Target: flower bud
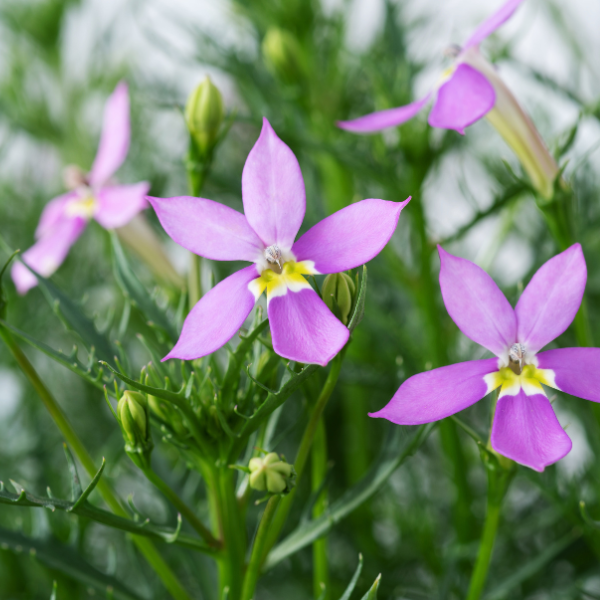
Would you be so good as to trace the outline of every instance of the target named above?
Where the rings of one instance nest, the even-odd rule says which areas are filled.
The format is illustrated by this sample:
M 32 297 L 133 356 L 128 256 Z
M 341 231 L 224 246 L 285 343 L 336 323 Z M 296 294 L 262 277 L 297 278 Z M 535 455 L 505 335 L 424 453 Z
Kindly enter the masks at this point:
M 250 475 L 249 480 L 251 488 L 260 491 L 266 491 L 273 494 L 288 494 L 295 485 L 296 474 L 293 466 L 280 458 L 274 451 L 263 457 L 252 458 L 249 463 Z
M 125 449 L 127 453 L 136 465 L 141 468 L 147 468 L 150 463 L 150 454 L 153 445 L 150 433 L 148 414 L 148 403 L 145 396 L 141 393 L 127 390 L 123 394 L 117 405 L 117 414 L 122 430 L 125 441 Z
M 177 407 L 152 395 L 148 395 L 148 404 L 151 412 L 170 427 L 178 437 L 187 437 L 188 433 L 188 430 L 185 424 L 181 413 Z
M 126 390 L 118 403 L 117 413 L 127 441 L 133 445 L 141 444 L 145 443 L 148 432 L 148 421 L 147 410 L 148 404 L 146 398 L 139 392 L 135 392 Z
M 555 160 L 546 147 L 539 133 L 531 120 L 519 104 L 512 93 L 500 77 L 495 69 L 479 52 L 477 48 L 470 48 L 463 56 L 464 61 L 484 75 L 493 86 L 496 96 L 494 107 L 487 113 L 486 118 L 516 154 L 524 170 L 528 175 L 534 188 L 546 200 L 553 198 L 555 181 L 559 174 L 559 168 Z
M 224 118 L 224 110 L 222 96 L 218 89 L 207 76 L 193 91 L 188 98 L 185 110 L 185 117 L 188 129 L 200 153 L 204 155 L 208 154 L 214 145 Z
M 306 70 L 304 66 L 304 61 L 302 49 L 296 38 L 290 32 L 277 28 L 270 28 L 267 32 L 262 43 L 262 50 L 268 66 L 275 75 L 283 81 L 287 83 L 293 83 L 301 81 L 305 76 Z
M 322 288 L 322 294 L 324 302 L 333 312 L 337 314 L 344 325 L 348 324 L 349 318 L 355 301 L 356 293 L 356 284 L 350 275 L 342 272 L 328 275 L 325 279 Z

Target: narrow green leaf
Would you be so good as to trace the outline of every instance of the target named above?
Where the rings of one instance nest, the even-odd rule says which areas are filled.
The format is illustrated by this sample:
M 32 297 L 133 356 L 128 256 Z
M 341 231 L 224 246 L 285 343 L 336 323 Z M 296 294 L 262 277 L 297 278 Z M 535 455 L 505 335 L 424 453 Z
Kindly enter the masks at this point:
M 146 319 L 164 331 L 174 343 L 178 339 L 178 334 L 176 327 L 170 320 L 167 314 L 156 303 L 135 274 L 130 265 L 114 230 L 110 235 L 112 247 L 113 267 L 115 278 L 125 296 L 131 304 L 140 310 Z
M 361 600 L 377 600 L 377 592 L 381 579 L 381 574 L 379 574 L 369 591 L 363 596 Z
M 435 424 L 427 424 L 419 427 L 414 434 L 407 434 L 407 428 L 397 427 L 390 431 L 379 458 L 362 480 L 350 488 L 337 500 L 331 504 L 328 510 L 315 520 L 302 524 L 278 545 L 273 548 L 267 559 L 265 568 L 269 568 L 275 565 L 285 558 L 305 547 L 324 535 L 338 522 L 375 494 L 387 481 L 393 472 L 407 459 L 417 451 L 427 438 Z
M 58 571 L 73 580 L 93 588 L 102 593 L 106 593 L 112 589 L 113 597 L 117 600 L 140 600 L 139 596 L 131 591 L 120 581 L 99 571 L 88 563 L 77 553 L 69 547 L 51 539 L 45 540 L 34 539 L 17 532 L 8 530 L 0 527 L 0 542 L 3 547 L 20 554 L 25 553 L 54 571 Z M 55 581 L 51 598 L 56 598 L 57 588 Z
M 361 573 L 363 566 L 363 558 L 362 554 L 359 554 L 359 561 L 357 567 L 353 576 L 348 586 L 341 597 L 340 596 L 340 600 L 349 600 L 355 588 Z
M 57 600 L 57 580 L 53 581 L 53 589 L 50 598 L 50 600 Z
M 87 366 L 82 363 L 74 356 L 67 356 L 63 352 L 55 350 L 49 346 L 8 323 L 0 319 L 0 325 L 6 328 L 18 338 L 45 354 L 55 361 L 73 372 L 96 387 L 102 390 L 105 384 L 110 384 L 115 379 L 110 375 L 105 375 L 104 369 L 98 367 L 98 362 L 94 361 L 92 365 Z
M 85 490 L 83 491 L 70 510 L 70 512 L 75 510 L 88 500 L 87 499 L 97 485 L 101 477 L 105 467 L 106 463 L 105 457 L 104 459 L 103 457 L 101 466 L 96 474 Z
M 511 593 L 528 579 L 543 569 L 549 563 L 567 548 L 582 536 L 582 532 L 575 528 L 563 537 L 548 546 L 534 558 L 515 571 L 513 574 L 501 580 L 499 584 L 489 592 L 483 596 L 483 600 L 502 600 L 513 597 Z
M 112 528 L 162 541 L 167 543 L 171 543 L 194 550 L 210 554 L 214 554 L 214 549 L 209 548 L 202 540 L 190 535 L 179 533 L 168 528 L 154 525 L 147 520 L 139 522 L 118 516 L 112 513 L 96 507 L 86 501 L 75 507 L 76 502 L 66 500 L 53 497 L 39 497 L 27 492 L 18 485 L 19 493 L 8 492 L 0 481 L 0 504 L 15 506 L 45 508 L 52 511 L 59 510 L 72 513 Z
M 81 485 L 74 459 L 66 443 L 63 443 L 63 445 L 71 477 L 72 487 L 72 499 L 74 503 L 83 495 L 83 491 Z

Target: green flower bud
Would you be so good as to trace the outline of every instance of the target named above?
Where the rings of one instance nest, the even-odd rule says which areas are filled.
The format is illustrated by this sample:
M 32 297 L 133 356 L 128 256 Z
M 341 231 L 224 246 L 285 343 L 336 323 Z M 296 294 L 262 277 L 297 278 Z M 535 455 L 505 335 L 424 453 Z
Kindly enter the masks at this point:
M 304 79 L 306 72 L 302 48 L 297 40 L 290 32 L 277 28 L 270 28 L 267 32 L 262 43 L 262 50 L 268 66 L 275 75 L 283 81 L 287 83 L 295 83 Z
M 152 395 L 148 395 L 148 405 L 153 414 L 165 423 L 170 426 L 178 437 L 187 437 L 188 433 L 189 433 L 184 421 L 181 413 L 177 407 Z
M 185 117 L 188 129 L 199 151 L 204 155 L 208 154 L 214 145 L 224 118 L 224 110 L 222 96 L 218 89 L 207 76 L 193 91 L 188 98 L 185 110 Z
M 346 273 L 329 274 L 325 279 L 322 288 L 322 294 L 324 302 L 333 312 L 339 316 L 344 325 L 348 324 L 349 319 L 356 297 L 356 284 L 350 275 Z
M 259 491 L 266 491 L 273 494 L 288 494 L 295 485 L 296 474 L 293 466 L 280 458 L 274 451 L 263 457 L 258 457 L 251 459 L 249 463 L 250 475 L 249 479 L 250 483 L 250 487 Z
M 148 430 L 148 419 L 147 412 L 148 404 L 146 398 L 139 392 L 135 392 L 126 390 L 117 405 L 117 413 L 126 439 L 131 445 L 144 444 L 147 438 Z
M 148 403 L 145 396 L 141 393 L 127 390 L 123 394 L 117 405 L 117 414 L 122 430 L 125 441 L 125 449 L 127 453 L 136 465 L 141 468 L 145 468 L 149 466 L 150 462 L 150 453 L 152 449 L 152 440 L 150 434 L 148 415 Z

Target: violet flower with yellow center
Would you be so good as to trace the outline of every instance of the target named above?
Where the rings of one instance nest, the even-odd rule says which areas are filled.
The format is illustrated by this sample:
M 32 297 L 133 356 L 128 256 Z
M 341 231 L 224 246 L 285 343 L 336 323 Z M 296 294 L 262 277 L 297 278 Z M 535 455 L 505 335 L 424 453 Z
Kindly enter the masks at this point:
M 216 351 L 231 339 L 243 324 L 260 296 L 266 289 L 269 320 L 274 351 L 281 356 L 299 362 L 326 365 L 348 341 L 349 331 L 333 314 L 306 280 L 305 275 L 327 274 L 345 271 L 366 263 L 380 252 L 395 231 L 400 212 L 410 199 L 400 203 L 375 199 L 364 200 L 351 205 L 324 219 L 295 241 L 305 214 L 305 187 L 299 164 L 291 149 L 280 140 L 265 117 L 260 136 L 247 158 L 242 175 L 242 195 L 245 214 L 213 201 L 197 197 L 149 198 L 163 227 L 173 240 L 188 250 L 211 260 L 239 260 L 253 263 L 221 281 L 202 298 L 187 317 L 177 344 L 165 358 L 195 359 Z
M 523 0 L 508 0 L 500 9 L 480 25 L 462 47 L 452 46 L 445 53 L 453 59 L 453 64 L 443 73 L 434 89 L 423 98 L 405 106 L 375 112 L 356 119 L 337 123 L 340 128 L 357 133 L 368 133 L 399 125 L 414 117 L 433 99 L 433 105 L 427 120 L 432 127 L 455 130 L 462 134 L 468 126 L 485 117 L 500 134 L 517 155 L 535 188 L 547 199 L 552 196 L 554 181 L 558 174 L 558 167 L 532 122 L 498 74 L 495 67 L 484 58 L 479 50 L 479 45 L 512 16 Z
M 568 348 L 538 352 L 565 331 L 575 317 L 583 296 L 587 275 L 586 266 L 580 244 L 575 244 L 547 262 L 537 271 L 521 296 L 514 310 L 490 276 L 473 262 L 450 255 L 439 247 L 441 261 L 440 284 L 445 305 L 451 317 L 465 335 L 495 354 L 496 358 L 465 362 L 436 369 L 413 376 L 404 382 L 387 406 L 369 416 L 385 418 L 396 424 L 413 425 L 437 421 L 467 408 L 494 390 L 500 388 L 493 421 L 490 442 L 496 452 L 538 471 L 564 457 L 571 449 L 571 441 L 559 423 L 544 390 L 544 385 L 584 399 L 600 402 L 600 348 Z
M 52 275 L 64 261 L 71 247 L 82 233 L 92 218 L 106 229 L 120 228 L 130 222 L 139 212 L 148 206 L 145 198 L 150 186 L 147 182 L 125 185 L 114 184 L 110 179 L 126 159 L 130 142 L 129 98 L 127 85 L 121 81 L 107 101 L 104 112 L 103 127 L 98 151 L 89 175 L 84 173 L 77 167 L 71 166 L 65 170 L 65 179 L 70 191 L 50 201 L 43 210 L 35 235 L 37 242 L 22 254 L 22 260 L 36 272 L 45 277 Z M 16 263 L 12 270 L 12 276 L 19 293 L 24 294 L 38 283 L 35 275 L 21 263 Z

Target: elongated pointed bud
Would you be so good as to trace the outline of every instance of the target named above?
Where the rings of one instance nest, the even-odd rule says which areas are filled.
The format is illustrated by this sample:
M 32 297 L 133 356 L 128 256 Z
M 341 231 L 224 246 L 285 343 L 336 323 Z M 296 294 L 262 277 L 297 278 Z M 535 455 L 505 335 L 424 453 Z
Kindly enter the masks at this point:
M 117 414 L 126 444 L 125 449 L 128 454 L 135 464 L 141 468 L 146 468 L 150 463 L 150 454 L 153 446 L 150 431 L 148 413 L 148 403 L 145 396 L 139 392 L 126 390 L 117 405 Z
M 356 297 L 356 284 L 350 275 L 343 273 L 329 274 L 325 279 L 322 288 L 322 295 L 325 303 L 340 319 L 344 325 L 348 324 L 349 319 Z
M 249 463 L 250 475 L 249 480 L 251 488 L 260 491 L 265 491 L 272 494 L 288 494 L 295 485 L 296 474 L 293 466 L 280 458 L 274 451 L 263 457 L 258 457 L 251 459 Z
M 303 51 L 298 41 L 293 34 L 282 29 L 276 28 L 270 28 L 267 32 L 262 43 L 262 50 L 266 60 L 267 65 L 274 74 L 285 83 L 297 83 L 301 81 L 305 78 L 306 72 Z
M 492 65 L 479 53 L 478 49 L 473 47 L 468 50 L 463 56 L 464 62 L 481 72 L 493 86 L 496 94 L 496 101 L 494 107 L 487 113 L 486 118 L 516 154 L 533 186 L 544 199 L 549 200 L 554 196 L 554 184 L 559 172 L 558 165 L 546 147 L 539 133 L 530 119 Z
M 185 117 L 188 129 L 200 153 L 205 156 L 209 154 L 216 142 L 224 116 L 224 110 L 222 96 L 218 89 L 207 76 L 192 92 L 188 99 L 185 110 Z

